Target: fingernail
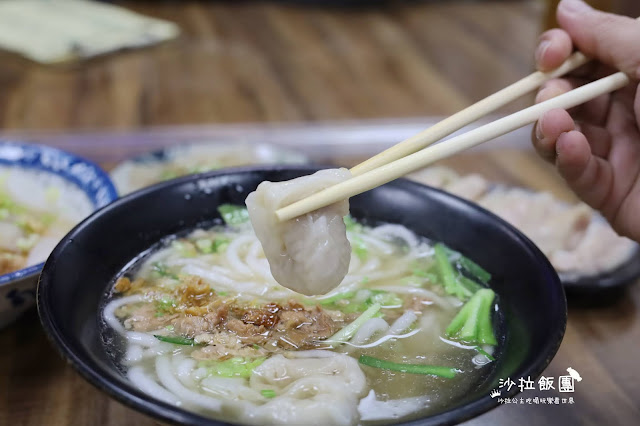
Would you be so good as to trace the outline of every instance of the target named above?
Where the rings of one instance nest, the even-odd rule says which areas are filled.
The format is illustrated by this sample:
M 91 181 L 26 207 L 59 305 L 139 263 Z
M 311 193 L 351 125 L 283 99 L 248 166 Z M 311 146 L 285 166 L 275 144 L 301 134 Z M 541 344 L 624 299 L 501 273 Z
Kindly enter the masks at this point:
M 535 133 L 537 140 L 541 141 L 542 140 L 544 139 L 544 135 L 541 128 L 542 126 L 542 118 L 543 120 L 542 116 L 537 123 L 535 129 Z
M 542 41 L 541 41 L 537 49 L 536 48 L 535 57 L 536 63 L 540 63 L 547 49 L 550 47 L 551 43 L 549 40 L 544 40 Z
M 562 0 L 558 7 L 560 9 L 564 12 L 573 13 L 580 13 L 585 12 L 591 10 L 591 7 L 582 0 Z

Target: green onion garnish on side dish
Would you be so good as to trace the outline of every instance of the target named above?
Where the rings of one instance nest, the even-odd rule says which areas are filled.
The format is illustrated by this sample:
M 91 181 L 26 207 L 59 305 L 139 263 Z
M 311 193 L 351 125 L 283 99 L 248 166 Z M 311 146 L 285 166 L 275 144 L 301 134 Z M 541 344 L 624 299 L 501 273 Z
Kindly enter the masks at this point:
M 270 389 L 263 389 L 262 391 L 261 389 L 261 394 L 266 398 L 273 398 L 276 396 L 276 392 L 274 390 Z
M 179 345 L 190 346 L 198 345 L 197 344 L 194 340 L 194 339 L 177 336 L 170 336 L 154 335 L 155 338 L 163 342 Z
M 457 374 L 456 369 L 450 367 L 416 364 L 408 364 L 396 363 L 364 355 L 361 355 L 359 359 L 359 363 L 368 366 L 376 368 L 413 374 L 432 375 L 447 378 L 454 378 Z

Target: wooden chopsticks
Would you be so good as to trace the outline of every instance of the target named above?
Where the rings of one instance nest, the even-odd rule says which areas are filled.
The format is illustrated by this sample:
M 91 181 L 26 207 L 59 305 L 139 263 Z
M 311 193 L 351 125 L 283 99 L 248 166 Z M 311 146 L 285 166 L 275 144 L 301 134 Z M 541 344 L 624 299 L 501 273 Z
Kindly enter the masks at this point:
M 551 78 L 557 77 L 587 62 L 587 58 L 579 53 L 575 53 L 559 68 L 550 73 L 535 73 L 412 137 L 356 166 L 352 170 L 354 177 L 320 191 L 276 211 L 279 221 L 286 221 L 377 187 L 453 154 L 490 140 L 537 121 L 541 115 L 555 108 L 569 109 L 602 95 L 622 88 L 630 82 L 630 78 L 623 72 L 618 72 L 536 105 L 530 107 L 425 149 L 420 149 L 451 133 L 535 88 Z
M 423 131 L 399 143 L 351 168 L 352 175 L 356 176 L 420 150 L 468 125 L 532 91 L 538 88 L 545 82 L 570 72 L 587 63 L 589 59 L 580 52 L 575 52 L 559 67 L 552 71 L 546 72 L 537 71 L 497 92 L 454 114 Z

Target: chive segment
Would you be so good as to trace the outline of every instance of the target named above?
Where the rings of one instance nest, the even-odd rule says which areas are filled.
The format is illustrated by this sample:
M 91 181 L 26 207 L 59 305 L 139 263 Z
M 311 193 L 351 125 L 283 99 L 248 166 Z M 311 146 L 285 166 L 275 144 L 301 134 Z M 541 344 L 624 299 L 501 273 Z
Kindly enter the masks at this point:
M 275 390 L 269 389 L 264 389 L 259 392 L 261 393 L 263 397 L 268 398 L 273 398 L 277 395 L 276 394 Z
M 172 336 L 154 335 L 155 338 L 163 342 L 179 345 L 189 346 L 193 346 L 197 344 L 198 343 L 195 343 L 194 339 L 182 337 L 180 336 Z
M 473 292 L 466 288 L 465 286 L 461 285 L 456 276 L 453 266 L 448 258 L 447 248 L 443 245 L 439 243 L 434 246 L 434 255 L 438 271 L 443 283 L 445 291 L 449 294 L 455 296 L 460 299 L 465 300 L 472 296 Z
M 454 378 L 457 374 L 456 368 L 419 364 L 410 364 L 396 363 L 364 355 L 361 355 L 359 359 L 359 363 L 370 367 L 413 374 L 430 375 L 446 378 Z
M 363 312 L 358 318 L 348 325 L 343 328 L 325 341 L 328 343 L 343 343 L 351 339 L 364 323 L 375 316 L 379 312 L 381 308 L 380 304 L 376 303 Z
M 491 322 L 491 310 L 496 293 L 489 289 L 480 289 L 471 298 L 462 308 L 447 327 L 445 332 L 447 336 L 469 343 L 480 344 L 497 345 L 497 341 L 494 334 Z

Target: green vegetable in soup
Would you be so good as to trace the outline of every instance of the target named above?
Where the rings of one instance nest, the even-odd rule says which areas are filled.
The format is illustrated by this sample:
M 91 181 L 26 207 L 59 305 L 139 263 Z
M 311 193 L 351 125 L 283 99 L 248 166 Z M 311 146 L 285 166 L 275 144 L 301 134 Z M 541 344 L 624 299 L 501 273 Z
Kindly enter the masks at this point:
M 359 362 L 364 365 L 376 368 L 413 374 L 430 375 L 447 378 L 453 378 L 456 376 L 457 372 L 455 368 L 440 366 L 417 364 L 412 364 L 396 363 L 364 355 L 360 355 Z
M 178 276 L 170 271 L 166 265 L 164 263 L 160 262 L 155 262 L 152 266 L 152 270 L 160 276 L 162 277 L 166 277 L 171 278 L 177 280 Z
M 218 207 L 218 211 L 227 225 L 236 225 L 244 223 L 249 220 L 249 216 L 248 212 L 246 208 L 242 206 L 233 205 L 229 204 L 223 204 Z
M 381 304 L 375 304 L 370 307 L 364 312 L 355 320 L 351 323 L 343 328 L 332 336 L 325 342 L 329 343 L 342 343 L 346 342 L 351 339 L 364 323 L 370 319 L 374 318 L 381 308 Z
M 364 261 L 367 259 L 368 255 L 368 249 L 365 243 L 360 237 L 356 236 L 351 240 L 353 252 L 357 255 L 360 260 Z
M 221 238 L 213 238 L 215 239 L 205 238 L 196 240 L 194 244 L 198 250 L 202 253 L 206 254 L 217 253 L 224 251 L 228 245 L 230 241 L 228 238 Z
M 453 295 L 462 300 L 466 300 L 473 295 L 473 292 L 468 289 L 460 283 L 452 264 L 449 260 L 446 247 L 439 243 L 434 246 L 434 254 L 437 268 L 445 290 L 448 294 Z
M 182 337 L 180 336 L 170 336 L 154 335 L 154 337 L 163 342 L 179 345 L 189 346 L 193 346 L 197 344 L 194 340 L 194 339 Z
M 462 254 L 447 247 L 443 246 L 449 258 L 455 261 L 460 268 L 465 271 L 473 278 L 485 284 L 489 282 L 491 278 L 491 274 L 476 263 Z
M 236 357 L 223 361 L 203 361 L 199 363 L 199 367 L 205 367 L 210 375 L 225 377 L 236 377 L 249 378 L 254 370 L 266 360 L 266 357 L 254 358 L 249 358 Z
M 195 245 L 187 241 L 182 240 L 180 241 L 172 241 L 172 248 L 176 250 L 180 256 L 189 258 L 197 256 L 197 251 Z
M 495 293 L 489 289 L 481 289 L 476 292 L 457 314 L 446 329 L 446 335 L 467 343 L 497 345 L 491 321 L 491 311 L 494 305 Z
M 266 398 L 273 398 L 277 395 L 276 394 L 275 390 L 269 389 L 263 389 L 262 391 L 261 389 L 261 394 Z
M 363 228 L 363 226 L 355 221 L 350 215 L 346 215 L 343 219 L 346 226 L 347 231 L 356 232 L 356 233 L 361 232 L 362 232 Z
M 479 346 L 476 346 L 474 349 L 480 354 L 485 356 L 485 357 L 491 361 L 495 361 L 495 357 L 494 357 Z

